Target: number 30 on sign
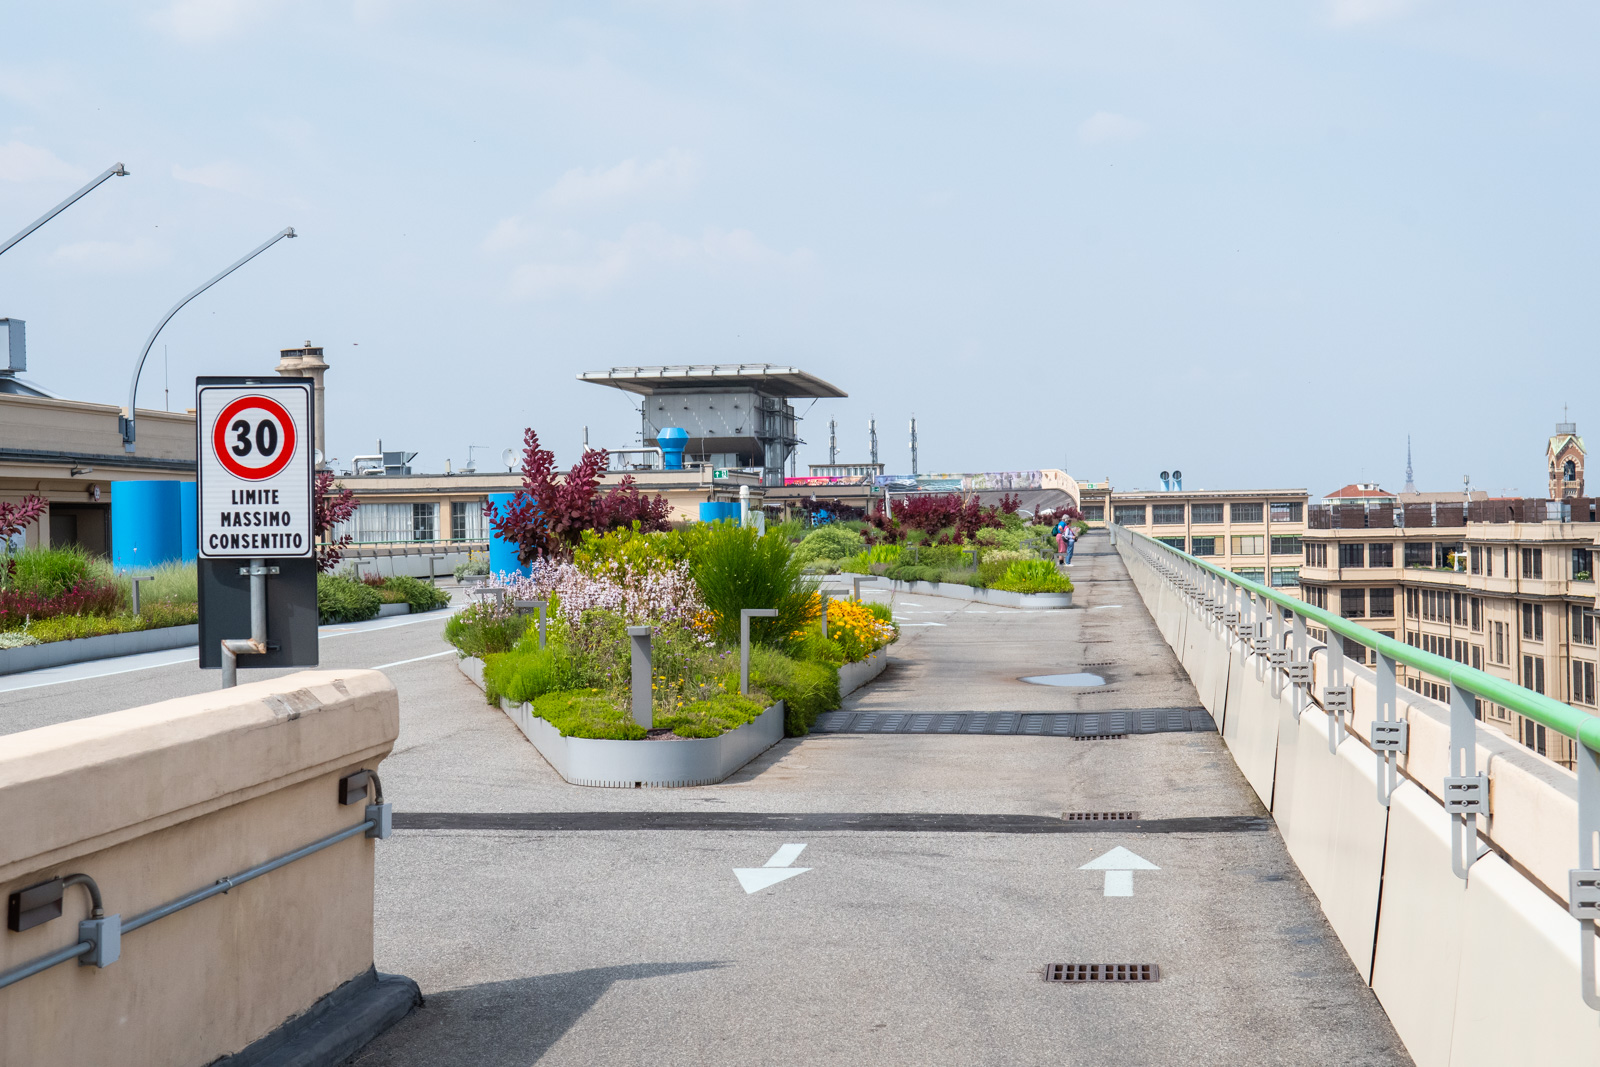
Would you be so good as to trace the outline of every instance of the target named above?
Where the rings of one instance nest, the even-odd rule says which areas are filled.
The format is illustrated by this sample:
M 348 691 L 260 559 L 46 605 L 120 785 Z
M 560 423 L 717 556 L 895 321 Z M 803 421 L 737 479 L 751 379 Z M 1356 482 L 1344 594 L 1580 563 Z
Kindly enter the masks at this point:
M 203 558 L 305 558 L 314 554 L 312 500 L 311 386 L 309 380 L 197 379 L 198 513 L 198 550 Z

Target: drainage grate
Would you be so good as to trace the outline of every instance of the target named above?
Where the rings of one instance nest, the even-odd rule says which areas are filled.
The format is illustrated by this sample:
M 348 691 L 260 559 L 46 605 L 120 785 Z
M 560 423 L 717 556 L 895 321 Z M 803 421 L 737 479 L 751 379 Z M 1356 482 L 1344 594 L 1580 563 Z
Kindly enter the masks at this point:
M 1133 821 L 1138 819 L 1138 812 L 1064 812 L 1062 816 L 1063 820 L 1071 822 L 1088 821 Z
M 858 712 L 847 710 L 824 713 L 813 726 L 814 733 L 897 733 L 963 735 L 1099 736 L 1215 730 L 1215 724 L 1203 708 L 1150 708 L 1092 712 L 1028 713 L 1004 712 Z
M 1160 965 L 1150 964 L 1051 964 L 1046 966 L 1043 979 L 1048 982 L 1079 983 L 1115 983 L 1154 982 L 1160 979 Z
M 1129 735 L 1125 733 L 1117 733 L 1115 734 L 1079 735 L 1074 736 L 1074 740 L 1085 741 L 1114 740 L 1126 739 Z

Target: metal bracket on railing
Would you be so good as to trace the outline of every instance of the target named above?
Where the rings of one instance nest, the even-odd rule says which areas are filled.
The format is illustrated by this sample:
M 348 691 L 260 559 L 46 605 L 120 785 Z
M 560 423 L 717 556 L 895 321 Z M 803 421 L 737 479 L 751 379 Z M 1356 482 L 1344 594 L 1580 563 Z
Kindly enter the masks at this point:
M 1271 640 L 1268 633 L 1268 622 L 1258 621 L 1252 625 L 1252 630 L 1249 640 L 1250 649 L 1254 654 L 1266 655 L 1271 649 Z
M 1477 847 L 1477 816 L 1490 814 L 1489 776 L 1476 773 L 1476 721 L 1473 695 L 1452 682 L 1450 688 L 1450 774 L 1445 777 L 1443 785 L 1444 805 L 1452 820 L 1452 868 L 1459 878 L 1467 880 L 1470 867 L 1488 850 Z
M 1582 992 L 1585 1002 L 1592 1009 L 1600 1011 L 1600 993 L 1596 987 L 1595 939 L 1596 920 L 1600 917 L 1600 756 L 1580 739 L 1575 746 L 1578 779 L 1579 867 L 1569 871 L 1569 911 L 1579 921 Z
M 1369 741 L 1377 760 L 1376 795 L 1386 808 L 1398 783 L 1399 775 L 1398 756 L 1408 751 L 1408 723 L 1399 719 L 1398 702 L 1397 662 L 1391 658 L 1380 653 L 1378 659 L 1376 694 L 1378 718 L 1373 721 L 1369 733 Z
M 1353 685 L 1331 685 L 1324 689 L 1323 708 L 1329 717 L 1328 740 L 1330 753 L 1336 754 L 1339 745 L 1345 740 L 1346 731 L 1344 723 L 1345 716 L 1353 713 Z

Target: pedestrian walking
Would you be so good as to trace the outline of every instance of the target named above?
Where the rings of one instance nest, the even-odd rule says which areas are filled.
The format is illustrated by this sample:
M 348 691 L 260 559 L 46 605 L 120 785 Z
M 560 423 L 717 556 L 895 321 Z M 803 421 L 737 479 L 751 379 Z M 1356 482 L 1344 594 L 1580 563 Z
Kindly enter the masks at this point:
M 1064 565 L 1070 558 L 1069 553 L 1070 547 L 1067 537 L 1068 524 L 1064 520 L 1057 524 L 1054 531 L 1058 550 L 1057 561 L 1058 565 Z
M 1064 534 L 1064 556 L 1063 565 L 1070 565 L 1075 547 L 1078 534 L 1075 524 L 1067 522 Z

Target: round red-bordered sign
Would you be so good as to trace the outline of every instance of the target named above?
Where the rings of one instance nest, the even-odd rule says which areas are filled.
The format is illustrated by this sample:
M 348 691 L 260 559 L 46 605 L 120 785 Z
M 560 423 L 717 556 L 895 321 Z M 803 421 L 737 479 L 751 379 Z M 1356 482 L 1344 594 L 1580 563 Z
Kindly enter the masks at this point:
M 298 439 L 294 421 L 285 408 L 275 400 L 260 394 L 236 398 L 224 408 L 214 424 L 212 439 L 214 454 L 226 471 L 246 480 L 262 480 L 280 473 L 292 459 Z

